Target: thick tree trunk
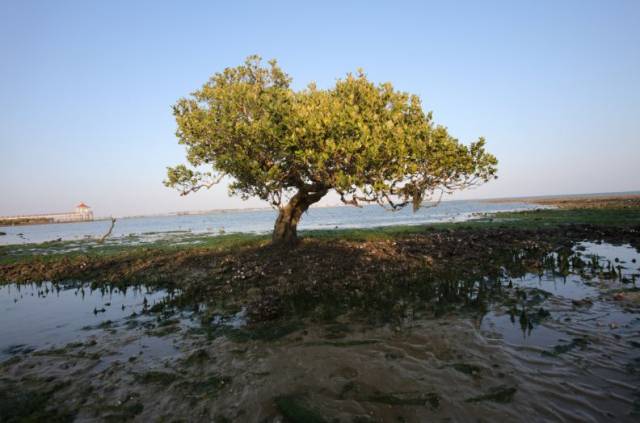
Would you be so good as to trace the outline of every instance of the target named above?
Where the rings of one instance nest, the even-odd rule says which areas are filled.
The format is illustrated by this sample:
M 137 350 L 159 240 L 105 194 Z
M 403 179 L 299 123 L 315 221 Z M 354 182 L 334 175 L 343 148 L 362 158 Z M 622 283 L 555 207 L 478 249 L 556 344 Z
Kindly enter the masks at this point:
M 285 244 L 292 245 L 297 242 L 297 225 L 304 210 L 297 208 L 292 208 L 287 206 L 279 210 L 279 214 L 275 224 L 272 239 L 275 244 Z
M 275 223 L 272 238 L 273 244 L 286 245 L 294 245 L 297 241 L 297 226 L 304 212 L 308 209 L 310 205 L 318 201 L 327 193 L 327 189 L 322 188 L 314 192 L 300 191 L 291 198 L 290 202 L 279 210 L 279 214 Z

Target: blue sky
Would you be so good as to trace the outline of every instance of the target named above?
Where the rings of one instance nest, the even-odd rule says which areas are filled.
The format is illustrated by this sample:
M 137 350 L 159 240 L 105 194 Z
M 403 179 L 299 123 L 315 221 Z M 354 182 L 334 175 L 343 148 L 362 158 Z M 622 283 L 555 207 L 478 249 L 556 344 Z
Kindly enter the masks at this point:
M 204 83 L 215 72 L 241 63 L 251 53 L 278 60 L 298 89 L 314 81 L 327 88 L 346 73 L 362 66 L 373 81 L 391 81 L 397 88 L 419 94 L 426 108 L 462 142 L 469 143 L 481 135 L 487 137 L 488 149 L 500 159 L 499 180 L 454 198 L 466 198 L 639 190 L 640 181 L 640 1 L 606 1 L 402 2 L 349 1 L 288 2 L 34 1 L 1 1 L 0 7 L 0 215 L 68 210 L 80 200 L 92 205 L 97 215 L 124 215 L 265 205 L 260 202 L 228 198 L 225 186 L 184 198 L 162 185 L 167 166 L 183 162 L 184 150 L 176 141 L 171 105 Z

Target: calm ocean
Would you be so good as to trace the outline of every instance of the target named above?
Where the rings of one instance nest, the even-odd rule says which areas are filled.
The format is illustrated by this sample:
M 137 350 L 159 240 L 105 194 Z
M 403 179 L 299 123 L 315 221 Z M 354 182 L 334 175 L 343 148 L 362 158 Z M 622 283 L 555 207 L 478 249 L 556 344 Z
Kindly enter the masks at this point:
M 540 208 L 532 204 L 512 202 L 506 203 L 494 203 L 475 201 L 445 201 L 434 207 L 424 207 L 414 214 L 410 207 L 393 213 L 375 205 L 366 206 L 362 208 L 348 207 L 320 207 L 312 208 L 303 216 L 299 230 L 345 228 L 359 228 L 398 225 L 408 225 L 441 222 L 462 221 L 471 218 L 474 214 Z M 197 234 L 208 233 L 216 235 L 222 232 L 227 233 L 265 233 L 271 231 L 276 217 L 276 212 L 270 209 L 213 211 L 205 214 L 135 217 L 118 219 L 113 230 L 112 237 L 122 237 L 131 235 L 148 236 L 179 231 Z M 0 237 L 0 245 L 31 243 L 55 240 L 77 240 L 90 237 L 99 237 L 107 231 L 111 221 L 99 220 L 90 222 L 0 227 L 0 231 L 7 234 Z

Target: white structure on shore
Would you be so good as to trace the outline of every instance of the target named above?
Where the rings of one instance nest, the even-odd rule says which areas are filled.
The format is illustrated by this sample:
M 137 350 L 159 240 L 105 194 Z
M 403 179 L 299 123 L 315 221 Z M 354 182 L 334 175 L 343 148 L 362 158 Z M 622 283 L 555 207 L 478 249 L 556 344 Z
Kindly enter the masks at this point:
M 4 217 L 0 217 L 1 221 L 6 224 L 10 224 L 14 220 L 17 224 L 24 223 L 56 223 L 82 221 L 92 221 L 94 217 L 91 208 L 82 202 L 78 204 L 73 212 L 63 213 L 42 214 L 30 215 L 24 215 Z
M 93 220 L 93 213 L 90 207 L 85 204 L 85 203 L 82 202 L 76 206 L 75 211 L 75 215 L 80 218 L 78 219 L 84 221 L 88 221 Z

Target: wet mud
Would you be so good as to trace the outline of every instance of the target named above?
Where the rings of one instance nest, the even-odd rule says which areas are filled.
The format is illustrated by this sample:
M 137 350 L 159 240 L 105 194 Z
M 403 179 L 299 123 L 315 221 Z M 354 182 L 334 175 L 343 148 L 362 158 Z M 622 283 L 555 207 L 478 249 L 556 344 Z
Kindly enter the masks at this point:
M 574 227 L 551 231 L 435 231 L 390 241 L 344 241 L 325 246 L 319 241 L 308 242 L 287 256 L 269 247 L 248 248 L 234 254 L 201 250 L 148 258 L 145 267 L 137 259 L 112 258 L 74 270 L 91 283 L 45 282 L 4 286 L 3 318 L 17 318 L 6 326 L 21 326 L 19 307 L 37 299 L 44 315 L 65 300 L 74 321 L 43 327 L 18 343 L 1 347 L 0 414 L 8 421 L 51 415 L 58 421 L 409 421 L 636 421 L 640 416 L 640 259 L 637 230 Z M 120 288 L 138 279 L 137 295 Z M 85 289 L 90 302 L 73 293 Z M 3 275 L 21 274 L 17 265 Z M 176 280 L 176 269 L 186 269 L 182 278 Z M 73 260 L 60 265 L 73 270 Z

